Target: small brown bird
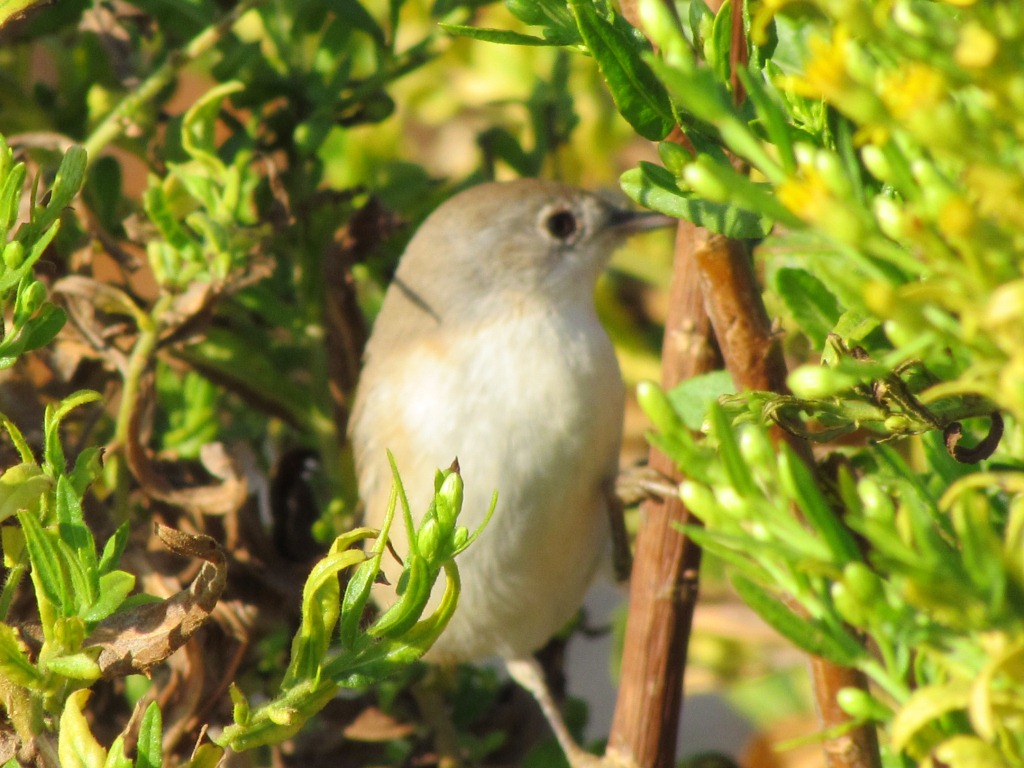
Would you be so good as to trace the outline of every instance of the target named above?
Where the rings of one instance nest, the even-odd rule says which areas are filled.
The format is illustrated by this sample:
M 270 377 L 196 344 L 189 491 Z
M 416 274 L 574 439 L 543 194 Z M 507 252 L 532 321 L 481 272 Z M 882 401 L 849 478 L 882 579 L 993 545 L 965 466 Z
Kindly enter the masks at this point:
M 369 340 L 350 427 L 361 494 L 370 526 L 382 523 L 393 479 L 385 451 L 392 451 L 416 516 L 427 510 L 435 471 L 458 457 L 466 490 L 460 523 L 472 530 L 483 520 L 495 489 L 499 495 L 496 512 L 478 540 L 458 559 L 463 585 L 454 617 L 425 658 L 439 664 L 499 657 L 505 661 L 511 676 L 537 697 L 572 763 L 579 765 L 596 760 L 571 742 L 532 654 L 574 615 L 608 547 L 609 521 L 608 496 L 617 472 L 625 391 L 612 344 L 598 320 L 593 297 L 596 282 L 616 247 L 630 234 L 670 223 L 665 217 L 619 209 L 598 196 L 551 181 L 523 180 L 475 186 L 451 198 L 424 221 L 403 255 Z M 408 552 L 404 526 L 394 525 L 390 537 L 399 554 Z M 383 569 L 394 585 L 402 567 L 392 560 Z M 384 586 L 378 597 L 386 606 L 395 596 Z M 444 585 L 438 583 L 432 597 L 436 605 Z

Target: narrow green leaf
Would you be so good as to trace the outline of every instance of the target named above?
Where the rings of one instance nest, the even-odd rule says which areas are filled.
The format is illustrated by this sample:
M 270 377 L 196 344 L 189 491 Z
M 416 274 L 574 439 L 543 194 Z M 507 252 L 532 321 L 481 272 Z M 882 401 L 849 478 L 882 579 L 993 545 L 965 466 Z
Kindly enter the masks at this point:
M 821 493 L 816 480 L 806 465 L 798 458 L 787 444 L 782 444 L 779 459 L 779 475 L 787 495 L 794 500 L 808 522 L 823 538 L 836 563 L 841 565 L 861 559 L 860 552 L 852 535 Z
M 163 763 L 162 742 L 162 713 L 156 701 L 150 703 L 145 712 L 140 723 L 137 750 L 136 768 L 161 768 Z
M 32 513 L 19 512 L 17 516 L 25 537 L 31 568 L 32 579 L 38 593 L 46 599 L 64 615 L 71 615 L 69 610 L 71 591 L 69 578 L 62 565 L 55 540 L 56 535 L 44 529 L 37 517 Z
M 717 203 L 698 198 L 691 193 L 680 189 L 674 176 L 662 167 L 641 161 L 638 167 L 627 171 L 619 178 L 622 189 L 629 197 L 644 206 L 668 215 L 684 219 L 714 232 L 738 239 L 761 239 L 771 231 L 773 224 L 772 219 L 722 203 Z
M 808 653 L 825 658 L 846 667 L 854 667 L 867 654 L 855 639 L 845 634 L 841 637 L 833 636 L 820 624 L 799 616 L 783 605 L 780 600 L 753 582 L 738 574 L 733 574 L 731 580 L 734 587 L 745 603 L 749 606 L 767 623 L 796 646 Z
M 381 559 L 386 549 L 386 545 L 397 504 L 397 488 L 393 483 L 384 520 L 379 531 L 376 532 L 376 541 L 368 553 L 368 559 L 358 566 L 349 580 L 342 600 L 339 624 L 339 639 L 343 648 L 352 646 L 357 639 L 359 626 L 373 585 L 380 571 Z
M 607 83 L 618 110 L 640 135 L 652 141 L 662 140 L 676 124 L 671 104 L 664 86 L 641 56 L 641 48 L 636 38 L 627 36 L 616 26 L 600 16 L 591 0 L 568 0 L 575 17 L 581 36 L 597 62 L 600 70 Z
M 800 328 L 808 337 L 816 349 L 822 349 L 829 333 L 833 331 L 840 319 L 841 311 L 835 297 L 819 279 L 804 269 L 792 268 L 781 268 L 774 273 L 774 286 L 777 293 L 793 316 Z
M 789 124 L 789 119 L 784 107 L 779 101 L 775 89 L 766 83 L 763 73 L 744 68 L 737 71 L 740 79 L 771 142 L 779 152 L 784 170 L 790 175 L 796 172 L 796 160 L 794 148 L 794 140 L 800 134 Z
M 211 170 L 222 176 L 226 173 L 225 165 L 218 156 L 215 131 L 218 116 L 224 99 L 230 95 L 244 90 L 244 84 L 239 81 L 229 81 L 214 86 L 192 104 L 183 117 L 181 132 L 182 146 L 191 157 L 200 161 Z
M 731 65 L 730 61 L 732 37 L 731 0 L 725 0 L 715 13 L 711 26 L 711 33 L 704 41 L 705 60 L 721 83 L 726 83 L 730 81 Z
M 68 609 L 71 615 L 80 616 L 98 599 L 98 574 L 94 565 L 90 567 L 79 558 L 76 551 L 63 539 L 57 538 L 55 543 L 65 571 L 69 577 L 71 590 L 69 596 L 70 600 Z
M 748 498 L 760 494 L 749 468 L 740 452 L 733 425 L 722 407 L 717 402 L 712 401 L 708 410 L 708 414 L 718 443 L 720 458 L 722 464 L 732 485 L 741 498 Z
M 47 206 L 47 214 L 54 210 L 53 219 L 73 200 L 78 193 L 85 179 L 87 164 L 87 154 L 84 148 L 76 145 L 68 149 L 63 158 L 57 172 L 52 189 L 51 196 Z
M 70 547 L 81 564 L 88 571 L 95 571 L 97 566 L 95 544 L 91 531 L 85 523 L 80 499 L 67 476 L 62 475 L 58 478 L 55 499 L 55 506 L 58 528 L 62 539 Z
M 16 220 L 27 171 L 24 163 L 18 163 L 9 172 L 0 188 L 0 241 L 6 242 L 8 233 Z
M 489 28 L 481 28 L 464 25 L 447 23 L 442 23 L 438 25 L 449 34 L 497 44 L 531 46 L 561 46 L 573 43 L 573 41 L 559 38 L 542 38 L 513 31 Z
M 164 191 L 158 182 L 153 182 L 146 190 L 143 196 L 144 209 L 148 217 L 158 229 L 170 248 L 175 251 L 185 252 L 198 247 L 188 232 L 179 222 L 178 217 L 171 208 Z
M 134 588 L 136 579 L 134 575 L 121 570 L 114 570 L 99 576 L 98 599 L 82 615 L 83 620 L 90 624 L 101 621 L 117 611 Z
M 283 689 L 291 688 L 304 680 L 318 678 L 340 613 L 341 593 L 336 575 L 342 570 L 362 562 L 366 557 L 363 552 L 351 549 L 338 550 L 338 542 L 335 542 L 330 553 L 315 564 L 304 586 L 302 601 L 302 616 L 299 630 L 294 636 L 291 648 L 291 659 L 282 684 Z
M 102 470 L 102 458 L 105 448 L 97 446 L 89 446 L 82 450 L 76 459 L 74 468 L 68 477 L 75 493 L 81 497 Z
M 87 390 L 80 390 L 65 398 L 55 407 L 51 405 L 47 406 L 44 417 L 44 462 L 50 472 L 54 475 L 62 475 L 65 470 L 65 459 L 60 437 L 60 424 L 70 411 L 83 404 L 98 400 L 102 397 L 98 392 Z
M 15 424 L 2 414 L 0 414 L 0 423 L 7 432 L 18 453 L 20 458 L 23 463 L 35 463 L 35 455 L 20 431 Z
M 98 565 L 98 570 L 101 576 L 109 572 L 116 567 L 127 543 L 129 535 L 129 524 L 125 521 L 106 542 L 100 559 Z
M 688 11 L 687 20 L 690 30 L 691 39 L 698 45 L 701 45 L 705 37 L 710 36 L 711 29 L 714 19 L 714 14 L 708 7 L 704 0 L 691 0 Z

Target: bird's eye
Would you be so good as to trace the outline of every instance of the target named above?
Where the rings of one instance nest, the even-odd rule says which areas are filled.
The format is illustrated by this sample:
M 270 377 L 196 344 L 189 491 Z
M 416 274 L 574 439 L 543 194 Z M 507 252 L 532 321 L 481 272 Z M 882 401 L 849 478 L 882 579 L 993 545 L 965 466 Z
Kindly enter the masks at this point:
M 556 210 L 548 215 L 543 223 L 544 227 L 551 236 L 560 241 L 568 241 L 575 235 L 578 229 L 578 223 L 575 214 L 567 210 Z

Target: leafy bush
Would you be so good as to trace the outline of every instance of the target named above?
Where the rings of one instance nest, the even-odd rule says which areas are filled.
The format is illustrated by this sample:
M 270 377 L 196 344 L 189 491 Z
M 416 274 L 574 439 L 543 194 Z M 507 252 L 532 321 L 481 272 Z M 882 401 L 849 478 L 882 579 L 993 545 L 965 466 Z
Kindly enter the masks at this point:
M 124 660 L 144 650 L 155 665 L 176 648 L 154 633 L 129 649 L 126 631 L 158 606 L 176 605 L 206 633 L 204 649 L 229 671 L 216 694 L 232 686 L 233 722 L 215 741 L 236 750 L 286 739 L 343 687 L 384 677 L 420 654 L 452 606 L 422 620 L 415 605 L 366 628 L 358 625 L 383 547 L 355 549 L 371 532 L 352 530 L 354 496 L 341 436 L 364 333 L 403 240 L 387 201 L 415 220 L 446 193 L 398 147 L 378 148 L 396 109 L 397 81 L 437 56 L 445 44 L 435 23 L 483 48 L 495 43 L 563 49 L 524 103 L 528 132 L 491 124 L 478 135 L 482 158 L 463 184 L 505 168 L 538 174 L 577 127 L 570 72 L 589 55 L 618 110 L 638 136 L 657 142 L 661 163 L 641 162 L 621 177 L 622 188 L 640 203 L 750 245 L 793 369 L 788 392 L 729 392 L 717 376 L 665 393 L 644 385 L 639 396 L 658 433 L 651 439 L 686 471 L 681 495 L 705 525 L 686 532 L 729 564 L 736 592 L 797 647 L 866 673 L 873 687 L 839 692 L 853 723 L 879 727 L 886 765 L 1023 766 L 1024 579 L 1020 420 L 1024 414 L 1024 348 L 1016 341 L 1022 313 L 1024 30 L 1020 2 L 772 1 L 712 12 L 701 0 L 640 0 L 631 19 L 599 0 L 507 0 L 515 22 L 475 3 L 391 4 L 201 0 L 112 7 L 66 2 L 32 11 L 22 2 L 0 10 L 7 95 L 0 105 L 0 221 L 4 235 L 0 293 L 6 325 L 0 347 L 6 391 L 30 393 L 31 406 L 3 421 L 11 443 L 0 485 L 6 579 L 0 602 L 3 700 L 10 726 L 0 734 L 1 755 L 44 765 L 124 765 L 137 732 L 136 764 L 216 762 L 222 749 L 207 742 L 191 755 L 183 742 L 226 696 L 169 720 L 148 694 L 123 676 L 143 669 Z M 268 452 L 317 451 L 324 467 L 316 482 L 277 483 L 272 493 L 307 519 L 313 498 L 323 505 L 317 535 L 334 543 L 297 594 L 287 553 L 310 554 L 306 541 L 273 544 L 245 499 L 269 472 Z M 160 533 L 173 549 L 204 561 L 193 584 L 148 549 L 145 521 L 211 534 Z M 813 467 L 771 441 L 779 428 L 816 445 Z M 103 698 L 114 732 L 97 741 L 82 714 Z M 430 576 L 451 572 L 454 539 L 431 561 Z M 298 624 L 285 676 L 269 671 L 285 655 L 287 622 Z M 185 110 L 172 105 L 181 82 L 200 90 Z M 28 74 L 42 50 L 55 64 L 45 79 Z M 277 620 L 272 631 L 253 629 L 252 609 Z M 130 189 L 132 166 L 149 174 L 142 189 Z M 251 710 L 242 689 L 270 700 Z M 457 480 L 440 478 L 438 504 Z M 261 659 L 240 667 L 250 643 Z M 137 702 L 139 726 L 124 726 Z M 343 593 L 335 575 L 353 573 Z

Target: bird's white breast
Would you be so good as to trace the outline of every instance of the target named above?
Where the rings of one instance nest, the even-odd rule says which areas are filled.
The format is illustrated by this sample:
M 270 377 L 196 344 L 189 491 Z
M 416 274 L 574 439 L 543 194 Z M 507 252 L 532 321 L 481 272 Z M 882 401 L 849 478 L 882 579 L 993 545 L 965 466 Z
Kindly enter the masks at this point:
M 497 511 L 483 536 L 458 559 L 463 585 L 458 611 L 431 653 L 435 659 L 469 660 L 494 655 L 517 658 L 536 649 L 568 619 L 577 608 L 606 545 L 607 519 L 603 490 L 617 468 L 624 392 L 613 348 L 589 304 L 557 314 L 527 307 L 485 326 L 457 332 L 447 328 L 443 347 L 436 336 L 405 347 L 401 355 L 389 354 L 387 369 L 376 365 L 371 345 L 353 428 L 361 490 L 371 524 L 380 520 L 391 484 L 384 449 L 393 451 L 416 517 L 422 515 L 429 501 L 434 471 L 458 458 L 466 488 L 461 523 L 473 529 L 483 518 L 495 489 L 499 495 Z M 398 531 L 396 546 L 404 547 L 404 536 Z M 397 566 L 388 575 L 394 584 Z

